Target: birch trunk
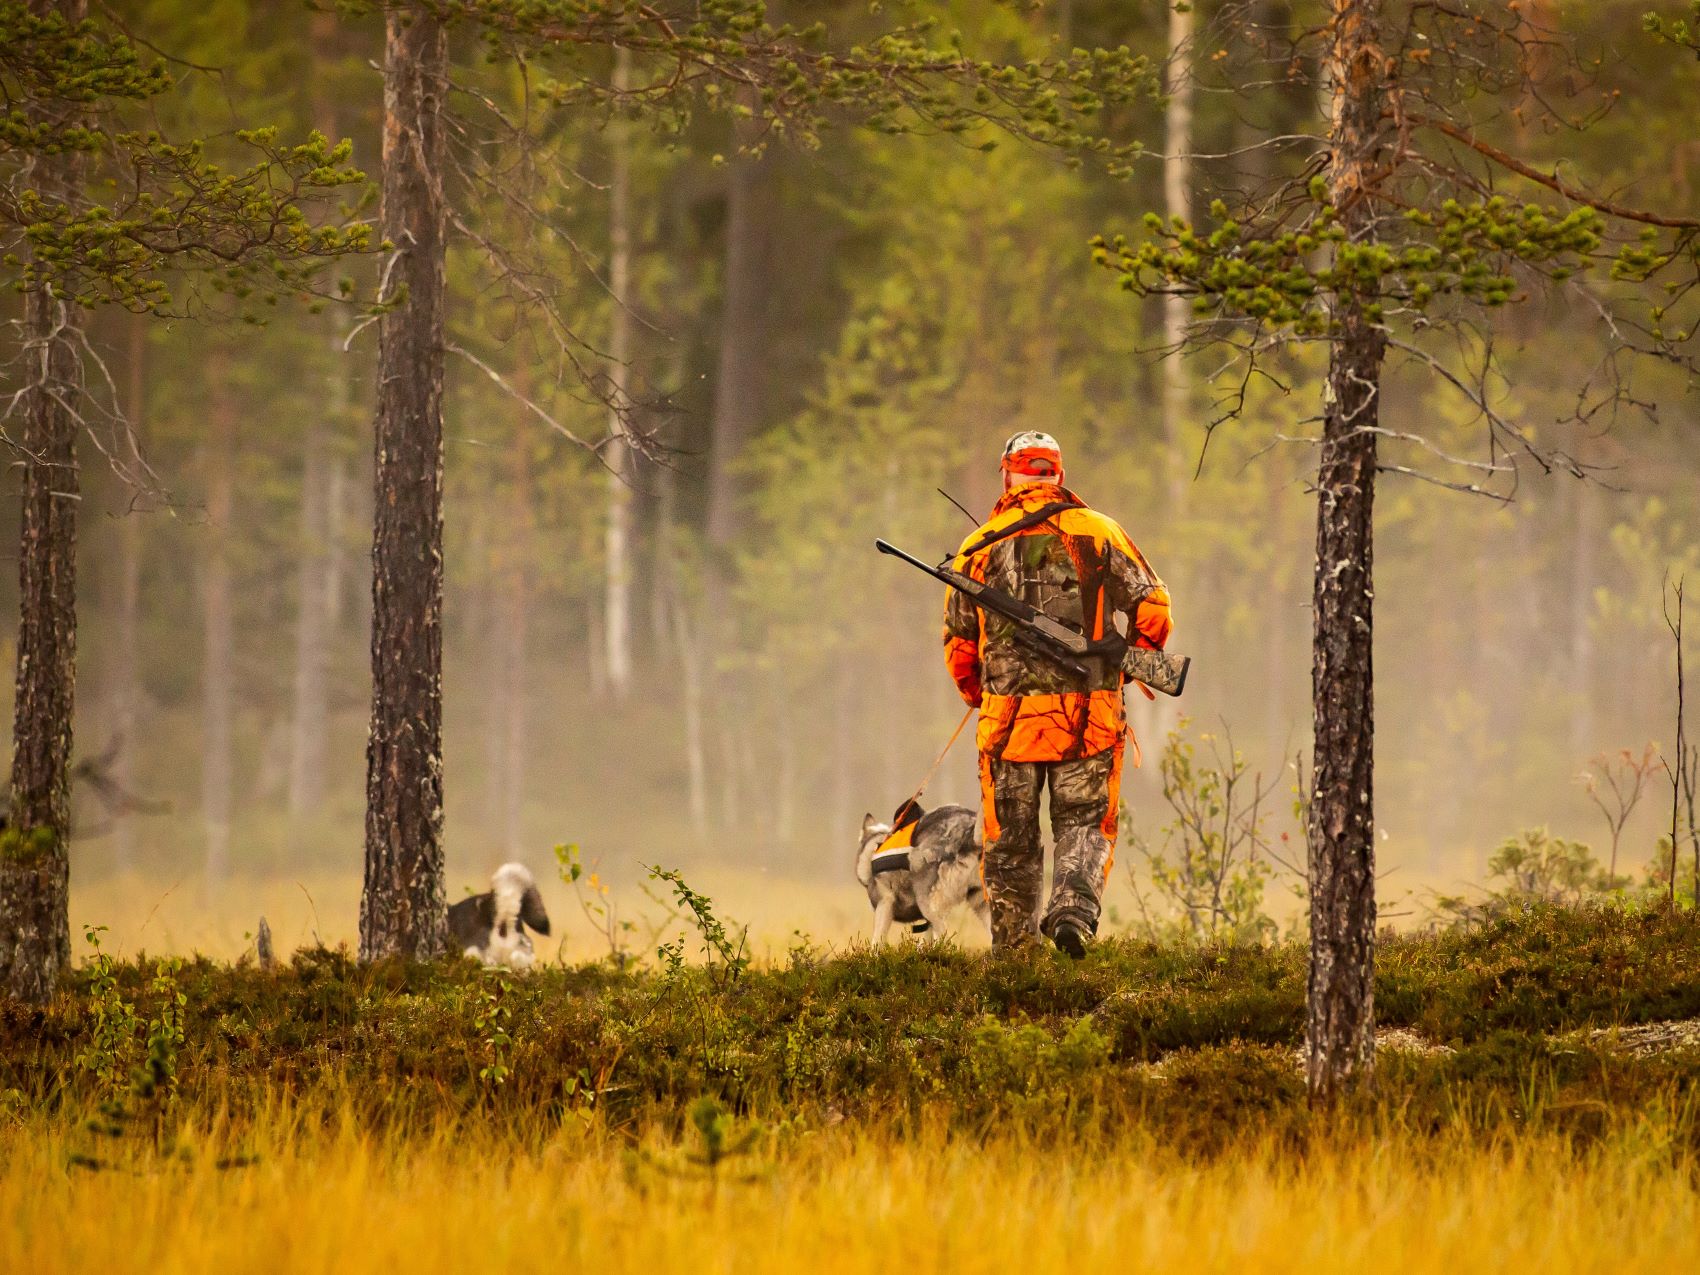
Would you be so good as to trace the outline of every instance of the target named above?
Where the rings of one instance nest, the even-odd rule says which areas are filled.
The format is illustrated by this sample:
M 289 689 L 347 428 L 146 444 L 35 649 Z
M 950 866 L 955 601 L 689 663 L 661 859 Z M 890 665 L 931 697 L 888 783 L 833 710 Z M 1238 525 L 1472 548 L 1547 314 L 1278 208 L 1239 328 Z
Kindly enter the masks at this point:
M 203 531 L 202 584 L 203 628 L 202 707 L 202 807 L 204 838 L 204 880 L 213 887 L 227 876 L 231 835 L 233 786 L 234 602 L 229 544 L 231 539 L 234 507 L 234 439 L 237 409 L 231 395 L 226 358 L 221 356 L 210 362 L 209 379 L 212 383 L 207 450 L 207 524 Z
M 502 726 L 502 797 L 497 828 L 508 853 L 517 857 L 522 848 L 522 816 L 528 753 L 529 680 L 527 666 L 529 616 L 529 566 L 532 559 L 532 481 L 529 450 L 531 432 L 522 425 L 515 433 L 511 460 L 509 509 L 512 520 L 509 536 L 501 624 Z
M 447 936 L 442 837 L 441 671 L 442 667 L 442 412 L 445 282 L 445 214 L 439 186 L 443 140 L 441 119 L 447 87 L 447 38 L 443 22 L 433 11 L 390 11 L 386 18 L 385 97 L 381 227 L 383 238 L 395 245 L 386 295 L 401 303 L 380 319 L 374 478 L 374 530 L 371 645 L 373 696 L 368 746 L 364 881 L 360 921 L 360 958 L 394 956 L 424 960 L 444 951 Z
M 1576 501 L 1572 519 L 1571 578 L 1568 591 L 1568 618 L 1571 671 L 1569 678 L 1575 698 L 1570 725 L 1572 759 L 1579 762 L 1597 751 L 1595 740 L 1596 641 L 1592 622 L 1596 579 L 1596 545 L 1600 531 L 1600 495 L 1590 478 L 1575 483 Z M 1577 456 L 1582 459 L 1584 440 L 1578 436 Z
M 340 427 L 349 406 L 350 392 L 342 347 L 344 336 L 341 321 L 333 316 L 326 322 L 325 349 L 329 364 L 324 413 L 309 415 L 304 450 L 296 625 L 289 754 L 288 808 L 291 819 L 298 823 L 322 809 L 326 784 L 326 744 L 328 732 L 331 637 L 339 582 L 335 559 L 337 472 L 331 455 L 334 431 Z M 311 34 L 317 60 L 331 62 L 339 18 L 333 11 L 313 14 Z M 335 142 L 340 131 L 333 97 L 321 88 L 313 94 L 314 127 Z
M 144 563 L 142 516 L 135 508 L 126 508 L 120 518 L 118 530 L 118 586 L 113 680 L 114 690 L 114 731 L 119 744 L 111 767 L 112 779 L 122 793 L 136 792 L 135 752 L 140 733 L 143 690 L 139 659 L 141 582 Z M 146 317 L 132 316 L 129 326 L 127 414 L 129 418 L 130 446 L 137 457 L 141 456 L 146 406 Z M 120 810 L 114 827 L 116 866 L 122 871 L 134 865 L 137 847 L 135 814 Z
M 632 499 L 629 450 L 624 439 L 631 404 L 632 323 L 630 193 L 630 130 L 622 119 L 610 126 L 612 168 L 610 180 L 610 251 L 609 284 L 612 316 L 609 346 L 609 431 L 614 440 L 606 451 L 608 504 L 605 540 L 605 659 L 609 691 L 618 699 L 628 691 L 631 679 L 631 539 Z M 630 53 L 624 47 L 616 50 L 613 85 L 616 92 L 624 92 L 630 84 Z
M 1163 178 L 1166 215 L 1191 221 L 1194 86 L 1192 72 L 1195 14 L 1191 5 L 1169 5 L 1168 43 L 1169 49 Z M 1180 352 L 1186 338 L 1190 304 L 1185 297 L 1173 296 L 1163 298 L 1164 341 L 1166 356 L 1161 363 L 1163 424 L 1169 462 L 1167 467 L 1170 511 L 1178 512 L 1185 504 L 1188 464 L 1185 430 L 1189 409 L 1189 372 Z

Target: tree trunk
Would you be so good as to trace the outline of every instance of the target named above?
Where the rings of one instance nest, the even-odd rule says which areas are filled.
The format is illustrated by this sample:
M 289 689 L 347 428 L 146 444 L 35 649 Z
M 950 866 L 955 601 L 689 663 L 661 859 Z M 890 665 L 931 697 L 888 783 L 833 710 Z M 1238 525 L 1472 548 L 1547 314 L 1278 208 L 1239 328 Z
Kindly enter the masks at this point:
M 1291 622 L 1295 609 L 1279 577 L 1274 577 L 1266 587 L 1266 622 L 1263 629 L 1265 672 L 1263 692 L 1264 699 L 1266 745 L 1272 746 L 1291 737 L 1288 715 L 1289 660 L 1296 656 L 1295 644 L 1290 641 Z M 1280 536 L 1284 527 L 1288 485 L 1286 476 L 1277 470 L 1267 488 L 1267 524 L 1272 535 Z
M 297 588 L 297 614 L 289 754 L 288 807 L 291 820 L 301 821 L 321 809 L 325 788 L 326 740 L 329 703 L 330 572 L 330 501 L 331 469 L 324 427 L 316 418 L 308 424 L 304 448 L 303 493 Z M 332 380 L 340 380 L 340 368 Z
M 704 655 L 700 626 L 691 615 L 683 587 L 682 572 L 670 534 L 663 544 L 660 566 L 664 574 L 665 612 L 679 672 L 680 705 L 687 778 L 688 806 L 694 831 L 699 840 L 706 840 L 710 827 L 704 700 Z M 664 529 L 669 517 L 663 516 Z
M 331 454 L 333 431 L 340 428 L 350 400 L 341 321 L 327 310 L 325 349 L 330 369 L 326 382 L 325 411 L 308 415 L 304 452 L 294 669 L 289 750 L 288 807 L 290 818 L 298 823 L 321 810 L 326 786 L 326 745 L 328 732 L 331 637 L 338 579 L 333 536 L 338 531 L 334 497 L 338 476 Z M 316 60 L 328 65 L 334 56 L 338 16 L 330 11 L 313 14 L 310 27 Z M 334 143 L 339 133 L 334 97 L 320 84 L 313 93 L 314 126 Z
M 512 446 L 509 505 L 511 519 L 502 605 L 500 674 L 503 679 L 500 751 L 502 794 L 496 825 L 507 853 L 517 856 L 522 849 L 522 816 L 528 753 L 527 745 L 529 689 L 527 671 L 529 612 L 528 575 L 532 558 L 531 529 L 532 525 L 530 448 L 531 432 L 521 423 L 516 430 Z
M 760 423 L 766 362 L 765 305 L 769 290 L 771 201 L 765 186 L 770 159 L 737 154 L 729 165 L 726 228 L 726 247 L 719 357 L 713 400 L 707 526 L 710 543 L 723 548 L 733 540 L 741 524 L 740 489 L 736 466 L 743 448 Z M 756 126 L 748 119 L 738 119 L 733 126 L 735 144 L 740 148 L 753 141 Z
M 606 451 L 608 503 L 605 542 L 605 632 L 607 677 L 610 690 L 617 699 L 628 691 L 631 678 L 631 542 L 632 498 L 629 451 L 623 438 L 631 407 L 632 305 L 631 285 L 630 130 L 622 119 L 609 126 L 612 166 L 610 181 L 610 251 L 609 284 L 612 317 L 609 345 L 609 431 L 614 440 Z M 630 82 L 630 53 L 621 47 L 615 53 L 613 88 L 622 93 Z
M 774 204 L 767 188 L 769 159 L 741 154 L 733 157 L 726 195 L 726 256 L 719 353 L 711 415 L 712 438 L 709 447 L 709 505 L 706 537 L 712 552 L 704 565 L 711 595 L 727 590 L 731 573 L 728 550 L 744 523 L 738 462 L 761 422 L 767 360 L 767 303 Z M 745 811 L 740 790 L 741 743 L 739 722 L 721 725 L 716 758 L 721 768 L 722 826 L 740 827 Z M 700 608 L 699 659 L 704 667 L 716 664 L 716 653 L 731 645 L 731 629 L 723 609 Z M 748 119 L 733 121 L 733 138 L 740 151 L 755 139 L 755 122 Z M 720 680 L 712 705 L 741 701 L 740 688 Z M 708 719 L 717 715 L 705 696 Z M 745 105 L 753 105 L 753 96 L 745 95 Z
M 1590 478 L 1575 483 L 1575 506 L 1572 518 L 1571 578 L 1568 589 L 1570 674 L 1567 680 L 1573 689 L 1574 701 L 1570 724 L 1572 760 L 1579 762 L 1597 751 L 1594 710 L 1596 683 L 1596 647 L 1593 620 L 1600 496 Z M 1583 459 L 1582 430 L 1578 429 L 1577 459 Z
M 441 197 L 442 114 L 447 86 L 447 41 L 444 23 L 429 10 L 391 11 L 386 18 L 385 95 L 381 230 L 394 249 L 386 298 L 400 303 L 379 322 L 379 362 L 375 432 L 372 657 L 373 699 L 369 733 L 364 881 L 360 921 L 360 958 L 437 956 L 447 945 L 442 839 L 441 669 L 442 665 L 442 410 L 446 216 Z
M 526 665 L 528 602 L 524 576 L 504 552 L 500 575 L 484 593 L 479 629 L 486 681 L 483 694 L 486 777 L 485 825 L 489 839 L 510 857 L 517 857 L 521 849 L 521 823 L 526 769 L 527 709 Z
M 229 383 L 227 358 L 221 355 L 208 362 L 211 390 L 207 448 L 207 510 L 202 567 L 203 639 L 202 699 L 202 806 L 205 847 L 204 876 L 209 887 L 220 883 L 228 873 L 233 794 L 234 598 L 230 556 L 234 502 L 234 442 L 236 410 Z
M 1309 818 L 1311 960 L 1307 1004 L 1307 1079 L 1313 1103 L 1329 1103 L 1369 1077 L 1373 1062 L 1373 973 L 1376 918 L 1373 839 L 1372 526 L 1380 378 L 1385 352 L 1385 337 L 1365 311 L 1375 297 L 1368 290 L 1342 294 L 1336 299 L 1318 482 L 1317 544 L 1313 600 L 1314 789 Z M 1330 198 L 1353 242 L 1370 242 L 1375 236 L 1375 209 L 1366 187 L 1380 158 L 1382 109 L 1388 70 L 1380 45 L 1375 0 L 1334 0 L 1329 72 L 1332 83 Z
M 528 602 L 524 579 L 511 582 L 506 602 L 503 671 L 505 677 L 503 737 L 504 767 L 504 798 L 498 828 L 506 853 L 517 858 L 523 850 L 523 814 L 527 764 L 528 713 L 527 656 Z
M 673 541 L 676 518 L 677 486 L 672 465 L 652 466 L 654 498 L 652 514 L 649 519 L 648 585 L 649 647 L 657 658 L 666 650 L 669 639 L 670 594 L 674 591 Z
M 465 610 L 465 635 L 469 648 L 477 651 L 479 681 L 478 696 L 483 715 L 484 798 L 482 826 L 487 829 L 502 828 L 506 808 L 506 738 L 508 679 L 506 671 L 505 586 L 507 544 L 501 527 L 492 527 L 493 518 L 472 524 L 468 559 L 473 565 L 474 579 L 467 585 L 471 603 Z
M 122 793 L 136 792 L 135 754 L 139 738 L 143 691 L 139 662 L 140 632 L 140 599 L 144 554 L 141 513 L 127 506 L 119 520 L 117 613 L 115 618 L 114 699 L 113 726 L 118 745 L 111 767 L 112 779 Z M 131 316 L 129 327 L 127 411 L 132 450 L 141 455 L 146 405 L 146 349 L 147 317 Z M 115 823 L 115 859 L 121 871 L 134 865 L 137 844 L 135 815 L 129 811 L 119 811 Z
M 1166 216 L 1191 220 L 1193 125 L 1193 84 L 1192 71 L 1195 12 L 1191 6 L 1175 4 L 1169 6 L 1167 96 L 1163 177 Z M 1189 468 L 1185 431 L 1190 406 L 1188 369 L 1180 353 L 1186 338 L 1190 304 L 1183 296 L 1170 296 L 1163 299 L 1164 344 L 1167 356 L 1162 361 L 1162 411 L 1168 458 L 1169 507 L 1174 513 L 1184 506 Z
M 25 294 L 22 393 L 23 440 L 17 456 L 22 472 L 19 572 L 20 601 L 9 817 L 0 845 L 0 991 L 33 1004 L 47 1001 L 70 958 L 68 911 L 70 808 L 68 767 L 72 744 L 76 631 L 75 593 L 76 525 L 80 480 L 75 448 L 82 374 L 78 352 L 81 312 L 39 285 Z M 49 202 L 72 203 L 80 188 L 81 163 L 73 154 L 42 154 L 34 160 L 28 181 Z M 71 22 L 86 16 L 85 0 L 61 0 L 54 8 Z

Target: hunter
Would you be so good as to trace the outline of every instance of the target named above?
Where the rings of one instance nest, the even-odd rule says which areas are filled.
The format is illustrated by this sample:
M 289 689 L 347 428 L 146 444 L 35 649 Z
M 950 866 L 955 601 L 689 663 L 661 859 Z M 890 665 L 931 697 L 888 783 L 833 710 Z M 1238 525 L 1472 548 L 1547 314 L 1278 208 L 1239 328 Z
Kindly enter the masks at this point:
M 964 701 L 979 709 L 977 736 L 983 807 L 982 879 L 990 907 L 994 949 L 1008 949 L 1031 943 L 1041 933 L 1071 957 L 1082 957 L 1096 930 L 1117 833 L 1120 780 L 1127 730 L 1121 669 L 1113 664 L 1085 679 L 1016 639 L 1013 623 L 952 589 L 946 604 L 944 641 L 947 664 Z M 1059 444 L 1047 434 L 1026 431 L 1008 440 L 1001 458 L 1004 491 L 988 520 L 963 542 L 954 569 L 1002 590 L 1094 640 L 1107 636 L 1111 625 L 1131 645 L 1163 649 L 1171 629 L 1169 592 L 1121 527 L 1066 488 Z M 1043 853 L 1039 827 L 1040 794 L 1048 783 L 1054 850 L 1051 896 L 1041 919 Z

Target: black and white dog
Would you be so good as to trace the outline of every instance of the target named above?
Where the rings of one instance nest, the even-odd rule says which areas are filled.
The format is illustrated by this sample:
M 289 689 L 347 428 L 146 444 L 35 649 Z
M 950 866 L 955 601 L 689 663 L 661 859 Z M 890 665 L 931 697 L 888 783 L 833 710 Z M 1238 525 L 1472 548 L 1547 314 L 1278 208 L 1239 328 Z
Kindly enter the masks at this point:
M 550 921 L 531 872 L 521 863 L 507 863 L 498 868 L 492 876 L 490 891 L 463 899 L 448 908 L 448 922 L 452 939 L 467 955 L 480 960 L 487 966 L 506 966 L 519 972 L 531 969 L 536 955 L 527 927 L 547 937 L 550 933 Z
M 893 822 L 876 820 L 872 813 L 864 817 L 856 865 L 857 880 L 866 888 L 874 913 L 873 944 L 882 944 L 892 922 L 910 925 L 912 933 L 923 936 L 935 933 L 949 912 L 962 903 L 970 906 L 983 924 L 989 924 L 989 911 L 980 878 L 980 851 L 977 814 L 961 805 L 947 805 L 926 813 L 900 808 L 899 819 L 918 814 L 908 845 L 880 850 L 893 833 Z

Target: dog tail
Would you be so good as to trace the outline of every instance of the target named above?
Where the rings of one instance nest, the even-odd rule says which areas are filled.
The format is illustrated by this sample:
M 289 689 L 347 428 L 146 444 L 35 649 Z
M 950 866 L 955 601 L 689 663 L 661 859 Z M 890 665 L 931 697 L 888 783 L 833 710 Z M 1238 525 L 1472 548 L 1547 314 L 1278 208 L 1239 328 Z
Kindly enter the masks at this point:
M 511 924 L 517 919 L 546 937 L 550 934 L 550 924 L 541 895 L 529 870 L 520 863 L 507 863 L 498 868 L 492 877 L 492 892 L 497 922 Z
M 871 857 L 870 866 L 870 876 L 878 876 L 885 873 L 901 871 L 911 871 L 922 865 L 925 851 L 918 851 L 900 847 L 878 853 Z

